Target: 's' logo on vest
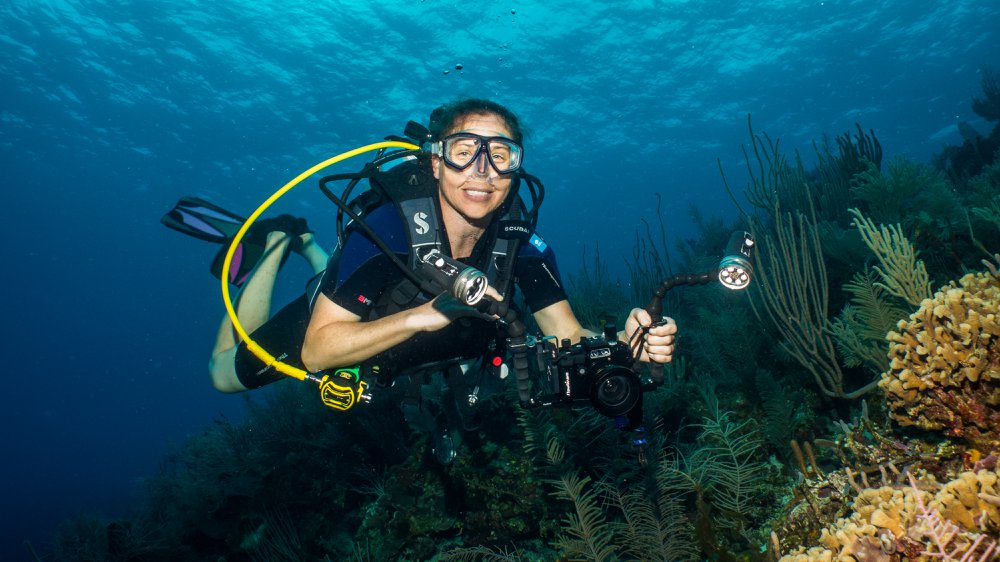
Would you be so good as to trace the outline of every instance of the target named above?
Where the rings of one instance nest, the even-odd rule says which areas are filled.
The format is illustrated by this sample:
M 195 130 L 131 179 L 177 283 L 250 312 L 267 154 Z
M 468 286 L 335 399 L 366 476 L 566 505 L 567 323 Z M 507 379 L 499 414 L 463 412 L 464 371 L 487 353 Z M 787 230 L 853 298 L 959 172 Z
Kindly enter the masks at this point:
M 429 230 L 429 225 L 426 221 L 428 215 L 422 212 L 414 213 L 413 220 L 416 225 L 415 232 L 421 235 L 426 234 Z

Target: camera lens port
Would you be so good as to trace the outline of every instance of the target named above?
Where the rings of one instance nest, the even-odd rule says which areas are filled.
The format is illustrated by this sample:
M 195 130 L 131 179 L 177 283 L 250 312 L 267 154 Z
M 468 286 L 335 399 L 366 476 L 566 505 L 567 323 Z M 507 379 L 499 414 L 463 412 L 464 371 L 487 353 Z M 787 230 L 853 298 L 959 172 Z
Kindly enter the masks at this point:
M 626 414 L 637 404 L 642 392 L 640 379 L 631 369 L 618 365 L 605 365 L 597 371 L 592 389 L 592 401 L 596 409 L 605 416 L 613 417 Z

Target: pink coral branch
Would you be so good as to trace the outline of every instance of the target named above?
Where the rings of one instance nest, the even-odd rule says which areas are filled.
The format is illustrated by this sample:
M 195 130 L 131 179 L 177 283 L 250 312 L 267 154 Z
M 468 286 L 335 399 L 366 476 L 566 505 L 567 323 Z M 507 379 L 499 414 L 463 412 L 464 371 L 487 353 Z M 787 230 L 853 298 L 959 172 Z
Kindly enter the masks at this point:
M 960 560 L 959 562 L 966 562 L 971 561 L 971 557 L 978 546 L 983 539 L 983 535 L 979 535 L 976 539 L 972 544 L 969 549 L 965 554 Z
M 954 561 L 959 554 L 963 555 L 957 562 L 972 562 L 976 555 L 975 551 L 982 545 L 986 547 L 982 554 L 975 560 L 982 562 L 993 559 L 1000 551 L 1000 546 L 995 540 L 986 539 L 985 535 L 979 534 L 969 546 L 955 545 L 951 552 L 947 550 L 950 544 L 962 530 L 959 526 L 952 522 L 944 519 L 937 510 L 928 508 L 924 503 L 916 481 L 911 474 L 907 474 L 920 512 L 917 517 L 925 529 L 920 533 L 930 539 L 938 551 L 924 550 L 921 554 L 946 561 Z M 987 494 L 979 494 L 980 498 Z

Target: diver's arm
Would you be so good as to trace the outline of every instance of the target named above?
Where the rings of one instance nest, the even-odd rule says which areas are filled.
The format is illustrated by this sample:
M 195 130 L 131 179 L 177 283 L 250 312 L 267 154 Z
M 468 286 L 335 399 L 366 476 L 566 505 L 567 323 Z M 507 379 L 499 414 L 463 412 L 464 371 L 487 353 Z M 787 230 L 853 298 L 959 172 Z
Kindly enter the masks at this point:
M 322 293 L 317 298 L 303 344 L 301 359 L 308 370 L 314 372 L 331 368 L 355 365 L 404 342 L 417 333 L 442 329 L 458 317 L 475 313 L 474 309 L 462 305 L 450 298 L 443 296 L 422 305 L 371 321 L 362 322 L 361 317 L 336 304 Z
M 567 300 L 560 300 L 534 313 L 533 315 L 543 335 L 555 336 L 558 340 L 569 339 L 575 344 L 581 337 L 588 337 L 596 334 L 584 328 L 577 319 Z
M 555 336 L 558 340 L 569 339 L 575 344 L 581 337 L 598 335 L 582 327 L 573 312 L 567 300 L 562 300 L 540 310 L 533 315 L 543 334 Z M 673 360 L 674 342 L 677 326 L 673 319 L 665 316 L 664 324 L 648 329 L 644 335 L 639 359 L 644 362 L 668 363 Z M 635 333 L 640 326 L 649 326 L 651 322 L 650 314 L 641 308 L 635 308 L 630 313 L 623 330 L 618 332 L 618 340 L 629 344 L 629 337 Z

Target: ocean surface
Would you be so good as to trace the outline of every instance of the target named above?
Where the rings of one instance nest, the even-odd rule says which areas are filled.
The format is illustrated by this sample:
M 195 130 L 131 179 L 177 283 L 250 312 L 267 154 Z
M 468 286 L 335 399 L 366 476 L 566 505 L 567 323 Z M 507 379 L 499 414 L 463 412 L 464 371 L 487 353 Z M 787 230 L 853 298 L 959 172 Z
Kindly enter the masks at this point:
M 575 272 L 597 243 L 614 268 L 630 250 L 640 218 L 653 219 L 657 192 L 672 237 L 696 236 L 689 210 L 693 205 L 709 217 L 736 215 L 720 179 L 719 164 L 738 188 L 747 178 L 740 146 L 748 141 L 747 114 L 756 128 L 811 160 L 813 143 L 862 127 L 875 132 L 887 155 L 927 161 L 946 144 L 961 144 L 957 125 L 964 121 L 984 134 L 991 128 L 969 109 L 984 65 L 1000 66 L 1000 2 L 983 0 L 923 1 L 529 1 L 451 2 L 162 0 L 112 1 L 7 0 L 0 5 L 0 174 L 4 220 L 2 256 L 4 388 L 0 410 L 0 560 L 27 560 L 26 539 L 42 552 L 59 522 L 77 513 L 123 514 L 142 479 L 154 473 L 170 449 L 220 416 L 239 420 L 249 397 L 220 395 L 208 384 L 207 359 L 223 310 L 218 287 L 207 268 L 216 248 L 164 228 L 158 219 L 182 195 L 197 195 L 246 215 L 287 180 L 332 155 L 400 133 L 408 119 L 424 122 L 434 107 L 461 96 L 490 97 L 512 108 L 530 128 L 524 166 L 549 188 L 539 230 L 559 254 L 563 272 Z M 332 244 L 331 207 L 310 181 L 279 201 L 274 210 L 306 216 L 323 244 Z M 299 291 L 300 280 L 290 276 L 280 299 Z M 299 264 L 290 270 L 304 280 L 308 273 Z

